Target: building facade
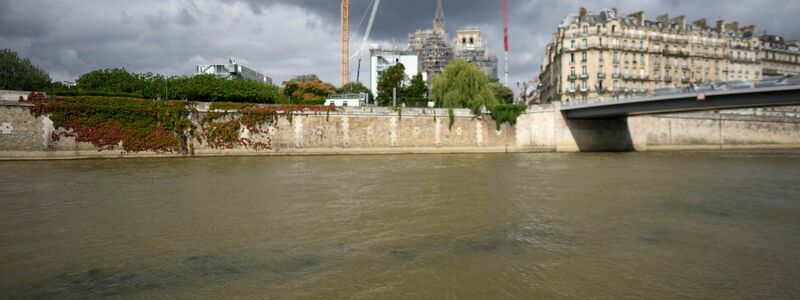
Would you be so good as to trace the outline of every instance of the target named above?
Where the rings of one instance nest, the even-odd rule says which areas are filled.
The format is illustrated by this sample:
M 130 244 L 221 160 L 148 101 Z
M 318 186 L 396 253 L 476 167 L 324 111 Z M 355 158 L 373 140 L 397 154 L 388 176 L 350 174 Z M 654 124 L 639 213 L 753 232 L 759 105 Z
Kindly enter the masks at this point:
M 800 46 L 795 42 L 786 42 L 783 37 L 774 35 L 763 35 L 758 38 L 761 42 L 761 47 L 762 51 L 759 53 L 759 57 L 762 62 L 763 70 L 762 72 L 764 76 L 783 76 L 796 74 L 800 73 Z
M 614 9 L 605 9 L 596 14 L 581 8 L 579 14 L 567 16 L 554 34 L 552 42 L 547 45 L 541 68 L 541 97 L 543 102 L 591 102 L 625 98 L 650 93 L 659 88 L 686 88 L 706 82 L 739 80 L 752 81 L 760 80 L 766 74 L 777 73 L 767 70 L 764 57 L 772 57 L 779 50 L 767 50 L 757 35 L 755 25 L 740 27 L 738 23 L 727 24 L 723 21 L 716 22 L 715 26 L 709 26 L 704 18 L 688 24 L 684 16 L 672 18 L 667 15 L 658 16 L 655 21 L 646 19 L 643 11 L 622 16 Z M 792 73 L 794 67 L 782 66 L 775 69 Z M 780 56 L 787 63 L 792 55 Z
M 195 75 L 201 75 L 206 74 L 215 75 L 221 78 L 229 79 L 240 78 L 253 81 L 272 84 L 272 78 L 269 77 L 259 72 L 241 65 L 234 59 L 230 59 L 227 64 L 197 65 Z
M 422 71 L 422 67 L 418 56 L 416 53 L 409 51 L 403 51 L 395 49 L 383 49 L 374 45 L 370 50 L 371 63 L 370 64 L 370 88 L 374 96 L 378 96 L 378 82 L 383 73 L 387 69 L 400 63 L 404 65 L 406 77 L 410 79 Z M 427 80 L 425 73 L 423 73 L 423 78 Z
M 464 28 L 456 31 L 455 42 L 455 58 L 461 59 L 475 64 L 480 68 L 490 77 L 494 79 L 498 79 L 498 60 L 497 56 L 490 53 L 483 40 L 480 28 Z

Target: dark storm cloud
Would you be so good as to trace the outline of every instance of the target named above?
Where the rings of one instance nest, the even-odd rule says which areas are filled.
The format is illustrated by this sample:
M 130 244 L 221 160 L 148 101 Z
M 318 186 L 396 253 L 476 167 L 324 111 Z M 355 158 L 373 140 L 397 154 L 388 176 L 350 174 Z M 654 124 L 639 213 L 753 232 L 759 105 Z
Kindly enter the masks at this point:
M 114 0 L 51 1 L 44 0 L 0 0 L 0 48 L 11 48 L 49 71 L 55 79 L 72 80 L 82 73 L 99 68 L 124 67 L 138 72 L 149 71 L 167 74 L 190 74 L 194 64 L 225 61 L 229 52 L 244 62 L 273 76 L 278 83 L 296 74 L 317 73 L 325 80 L 338 83 L 339 65 L 339 28 L 340 2 L 336 0 Z M 576 13 L 582 4 L 595 11 L 607 7 L 615 7 L 624 13 L 644 10 L 650 19 L 665 12 L 673 16 L 686 15 L 689 20 L 707 18 L 711 23 L 719 17 L 745 25 L 757 24 L 760 29 L 795 39 L 800 38 L 800 19 L 793 15 L 800 7 L 800 1 L 770 0 L 744 0 L 738 1 L 694 0 L 647 1 L 643 0 L 600 1 L 577 1 L 509 0 L 511 41 L 510 73 L 512 82 L 529 79 L 538 73 L 542 53 L 558 24 L 567 14 Z M 437 0 L 383 0 L 373 30 L 372 43 L 391 43 L 394 38 L 403 47 L 410 32 L 431 27 Z M 444 0 L 444 8 L 449 31 L 468 26 L 481 28 L 493 52 L 502 56 L 501 0 Z M 364 28 L 358 26 L 372 0 L 351 0 L 352 49 L 359 47 Z

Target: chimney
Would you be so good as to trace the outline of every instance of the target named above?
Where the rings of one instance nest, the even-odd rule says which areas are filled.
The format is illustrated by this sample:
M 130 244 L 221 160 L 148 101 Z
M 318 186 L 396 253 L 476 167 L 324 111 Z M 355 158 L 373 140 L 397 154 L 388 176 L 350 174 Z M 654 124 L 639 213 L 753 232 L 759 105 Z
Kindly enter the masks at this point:
M 666 28 L 667 27 L 670 25 L 669 19 L 669 15 L 667 14 L 666 14 L 656 17 L 656 21 L 663 24 Z
M 731 31 L 737 33 L 739 33 L 739 26 L 738 22 L 734 22 L 730 24 L 728 24 L 725 26 L 725 30 L 727 31 Z
M 672 24 L 676 24 L 678 25 L 680 29 L 685 29 L 686 25 L 685 20 L 686 19 L 685 16 L 680 16 L 673 18 L 671 21 Z
M 584 7 L 580 7 L 579 13 L 581 22 L 582 21 L 585 20 L 587 13 L 587 9 Z
M 707 29 L 707 19 L 703 18 L 695 21 L 693 23 L 694 26 L 700 29 Z
M 717 32 L 722 33 L 724 33 L 723 32 L 725 28 L 725 21 L 723 20 L 718 20 L 716 23 L 716 28 Z
M 645 20 L 645 15 L 643 11 L 639 11 L 628 15 L 628 17 L 632 17 L 632 18 L 636 19 L 639 25 L 643 25 Z
M 612 8 L 612 10 L 617 17 L 618 15 L 618 10 L 615 6 L 615 8 Z
M 756 25 L 752 24 L 751 25 L 744 27 L 741 28 L 741 31 L 744 32 L 750 32 L 754 34 L 758 33 L 757 32 L 757 28 Z

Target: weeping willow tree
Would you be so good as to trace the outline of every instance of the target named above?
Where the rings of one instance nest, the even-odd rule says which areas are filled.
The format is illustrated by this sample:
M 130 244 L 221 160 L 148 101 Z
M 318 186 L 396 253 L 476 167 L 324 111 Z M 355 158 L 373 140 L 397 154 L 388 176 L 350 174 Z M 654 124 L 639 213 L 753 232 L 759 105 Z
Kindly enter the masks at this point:
M 476 114 L 480 113 L 482 107 L 489 108 L 499 104 L 490 86 L 491 80 L 481 69 L 474 65 L 463 60 L 456 59 L 447 66 L 442 74 L 434 78 L 432 82 L 431 97 L 435 102 L 437 107 L 450 108 L 469 108 Z

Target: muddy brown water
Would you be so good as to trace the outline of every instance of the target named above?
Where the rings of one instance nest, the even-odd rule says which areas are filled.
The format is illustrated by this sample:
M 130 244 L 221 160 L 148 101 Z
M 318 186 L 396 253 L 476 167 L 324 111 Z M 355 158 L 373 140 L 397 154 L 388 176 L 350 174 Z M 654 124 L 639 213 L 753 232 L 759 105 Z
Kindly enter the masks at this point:
M 537 154 L 277 157 L 0 162 L 0 299 L 95 299 L 99 298 L 168 299 L 581 299 L 697 298 L 702 299 L 762 298 L 800 299 L 800 152 L 730 152 L 722 153 Z

